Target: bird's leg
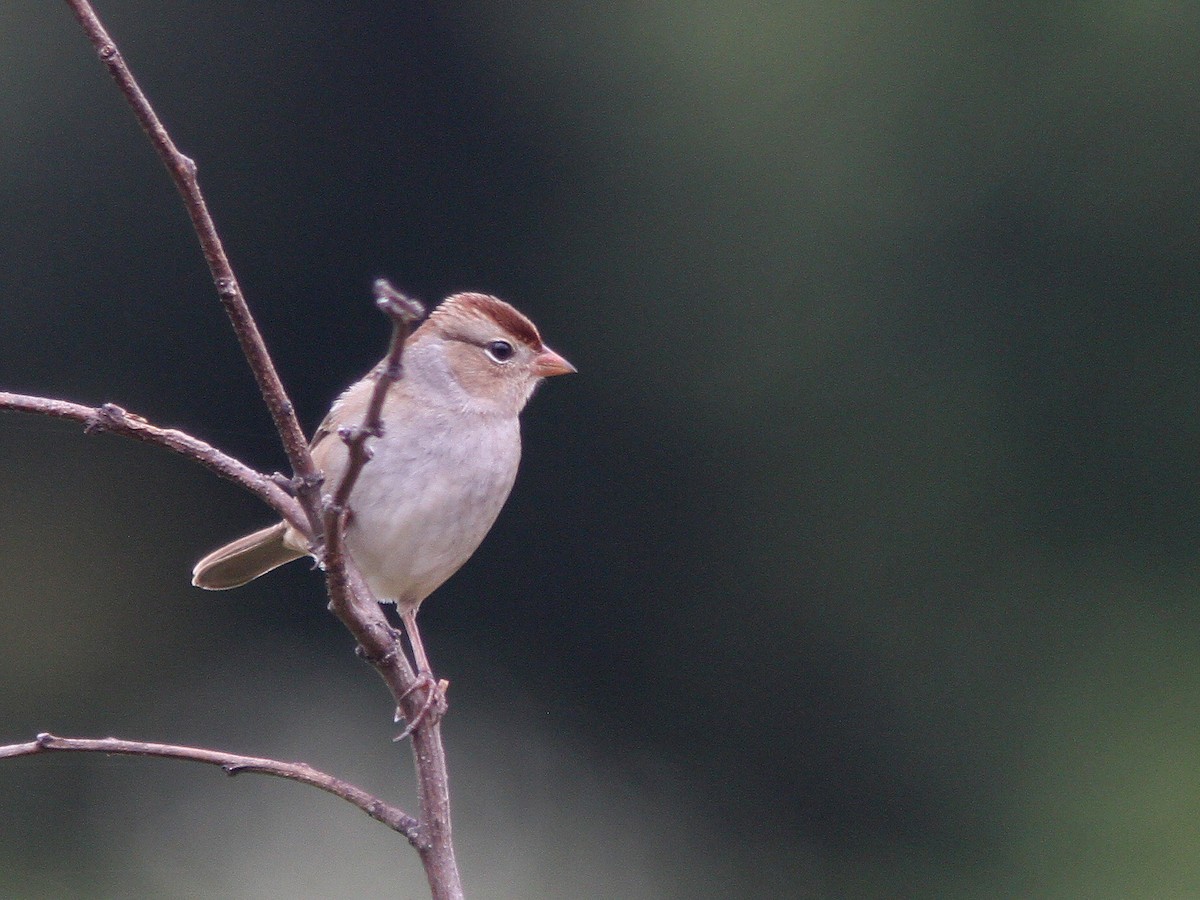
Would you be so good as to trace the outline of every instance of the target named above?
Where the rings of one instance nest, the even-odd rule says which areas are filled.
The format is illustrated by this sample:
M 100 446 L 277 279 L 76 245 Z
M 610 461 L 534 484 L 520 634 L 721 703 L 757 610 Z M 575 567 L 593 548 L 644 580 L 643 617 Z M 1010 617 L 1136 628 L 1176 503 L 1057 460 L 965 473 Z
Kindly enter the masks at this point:
M 425 653 L 416 621 L 417 606 L 403 610 L 401 614 L 402 620 L 411 645 L 419 676 L 423 676 L 432 679 L 432 671 Z
M 397 743 L 412 734 L 421 723 L 427 720 L 432 724 L 440 719 L 446 708 L 445 688 L 449 686 L 447 681 L 439 682 L 435 681 L 425 653 L 416 622 L 416 607 L 401 612 L 402 620 L 412 648 L 417 670 L 415 682 L 397 699 L 400 703 L 408 696 L 421 688 L 428 689 L 425 698 L 419 710 L 412 717 L 402 733 L 394 739 Z M 396 715 L 397 722 L 404 717 L 398 704 Z

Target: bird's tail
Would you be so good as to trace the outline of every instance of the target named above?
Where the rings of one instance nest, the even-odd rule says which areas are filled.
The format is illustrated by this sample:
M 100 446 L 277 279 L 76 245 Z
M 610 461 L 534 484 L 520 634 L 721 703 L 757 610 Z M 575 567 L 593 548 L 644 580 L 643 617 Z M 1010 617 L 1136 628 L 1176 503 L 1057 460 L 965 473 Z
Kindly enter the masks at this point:
M 196 564 L 193 570 L 192 585 L 209 590 L 222 590 L 238 587 L 288 562 L 306 555 L 304 551 L 296 549 L 286 541 L 288 523 L 282 522 L 240 538 L 207 555 Z

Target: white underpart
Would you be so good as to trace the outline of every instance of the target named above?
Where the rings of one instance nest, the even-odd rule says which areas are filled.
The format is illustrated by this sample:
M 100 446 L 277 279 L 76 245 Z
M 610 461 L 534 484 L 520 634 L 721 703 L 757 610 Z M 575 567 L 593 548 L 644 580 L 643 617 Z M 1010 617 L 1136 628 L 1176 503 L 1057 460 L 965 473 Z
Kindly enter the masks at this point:
M 440 409 L 419 412 L 419 421 L 387 422 L 384 437 L 370 442 L 374 457 L 363 469 L 349 504 L 353 512 L 347 532 L 347 547 L 378 598 L 410 606 L 421 602 L 464 564 L 491 529 L 514 484 L 520 456 L 520 437 L 517 417 L 482 416 L 469 411 Z

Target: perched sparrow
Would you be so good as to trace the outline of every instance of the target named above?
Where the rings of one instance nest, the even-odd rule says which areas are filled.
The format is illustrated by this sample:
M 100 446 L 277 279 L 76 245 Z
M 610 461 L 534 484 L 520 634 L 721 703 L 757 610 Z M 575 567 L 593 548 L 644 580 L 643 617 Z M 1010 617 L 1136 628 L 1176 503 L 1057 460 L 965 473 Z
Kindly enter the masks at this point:
M 390 387 L 383 409 L 384 435 L 368 442 L 374 456 L 361 472 L 350 499 L 345 546 L 378 599 L 396 603 L 408 628 L 419 667 L 428 670 L 415 628 L 415 613 L 420 603 L 464 564 L 491 528 L 513 486 L 521 452 L 518 416 L 542 378 L 576 371 L 570 363 L 544 345 L 534 324 L 506 302 L 484 294 L 464 293 L 448 297 L 405 342 L 402 378 Z M 236 540 L 203 558 L 193 569 L 193 585 L 212 590 L 235 588 L 281 565 L 308 554 L 306 540 L 283 522 Z M 340 426 L 361 424 L 379 368 L 341 394 L 315 435 L 310 450 L 331 491 L 338 484 L 347 464 L 348 449 L 337 433 Z

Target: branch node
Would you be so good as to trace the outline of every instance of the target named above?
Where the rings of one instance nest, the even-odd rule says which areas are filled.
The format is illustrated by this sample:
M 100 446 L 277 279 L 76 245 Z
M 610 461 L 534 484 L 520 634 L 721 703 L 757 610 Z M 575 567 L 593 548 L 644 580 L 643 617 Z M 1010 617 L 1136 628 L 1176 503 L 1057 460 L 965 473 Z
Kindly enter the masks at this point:
M 421 302 L 400 292 L 386 279 L 375 280 L 374 291 L 377 307 L 395 323 L 410 327 L 425 316 L 425 308 Z
M 387 653 L 377 656 L 370 653 L 366 648 L 359 644 L 355 649 L 356 656 L 378 668 L 384 668 L 389 666 L 397 657 L 397 650 L 395 644 Z
M 213 279 L 214 283 L 219 296 L 222 302 L 227 304 L 235 302 L 239 296 L 236 280 L 231 276 L 220 276 Z M 195 165 L 193 162 L 191 168 L 194 173 Z
M 424 825 L 418 823 L 412 830 L 411 834 L 408 835 L 411 845 L 420 853 L 426 852 L 432 848 L 432 843 L 427 834 L 427 830 Z
M 85 423 L 84 432 L 88 435 L 102 433 L 113 427 L 118 426 L 131 417 L 123 408 L 111 403 L 106 403 L 94 410 Z
M 381 420 L 375 422 L 359 424 L 360 425 L 348 424 L 339 426 L 336 433 L 345 444 L 352 445 L 364 442 L 367 437 L 380 438 L 384 432 L 384 424 Z M 364 462 L 370 461 L 373 457 L 373 449 L 364 443 L 360 451 L 364 457 Z
M 290 496 L 296 497 L 296 480 L 279 472 L 273 472 L 268 476 L 268 480 L 270 481 Z
M 319 469 L 310 475 L 304 476 L 296 476 L 292 479 L 292 483 L 296 491 L 306 491 L 315 490 L 319 488 L 324 484 L 325 476 Z

